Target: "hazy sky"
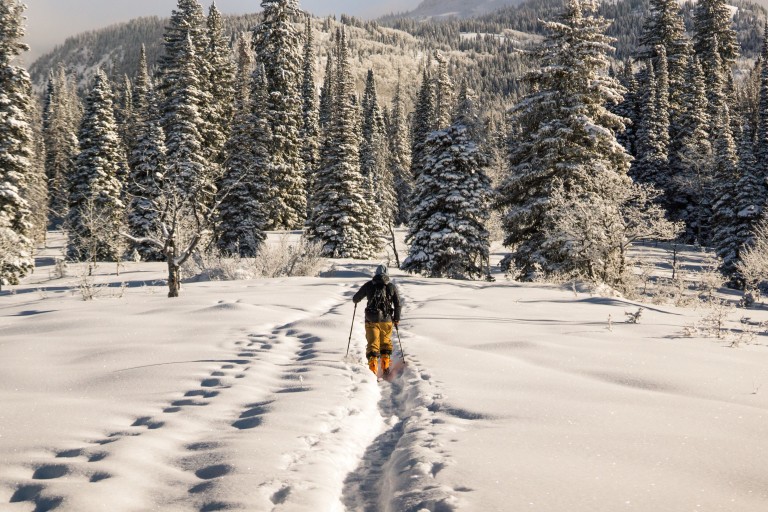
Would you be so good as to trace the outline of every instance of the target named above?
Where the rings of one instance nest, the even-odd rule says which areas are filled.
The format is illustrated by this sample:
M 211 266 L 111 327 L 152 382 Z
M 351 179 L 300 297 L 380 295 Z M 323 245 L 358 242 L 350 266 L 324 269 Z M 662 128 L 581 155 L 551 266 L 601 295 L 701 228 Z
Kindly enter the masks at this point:
M 138 17 L 154 15 L 168 17 L 177 4 L 177 0 L 22 0 L 27 6 L 27 35 L 26 42 L 32 47 L 30 53 L 25 59 L 29 65 L 36 58 L 64 41 L 68 36 Z M 370 17 L 413 9 L 422 0 L 299 0 L 300 7 L 316 15 L 338 14 L 345 13 L 362 17 Z M 240 14 L 260 11 L 260 0 L 216 0 L 217 7 L 224 13 Z M 206 12 L 212 0 L 201 0 Z

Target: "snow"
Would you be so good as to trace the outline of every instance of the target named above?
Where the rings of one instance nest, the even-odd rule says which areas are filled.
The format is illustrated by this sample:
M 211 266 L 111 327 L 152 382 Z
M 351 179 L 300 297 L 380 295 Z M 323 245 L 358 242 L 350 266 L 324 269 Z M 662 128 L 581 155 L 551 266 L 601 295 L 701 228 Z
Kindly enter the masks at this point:
M 639 324 L 620 323 L 626 311 L 635 312 L 640 304 L 550 285 L 425 279 L 392 272 L 406 303 L 400 330 L 408 366 L 394 383 L 378 383 L 363 363 L 364 339 L 361 310 L 354 323 L 349 360 L 344 360 L 353 312 L 351 296 L 380 263 L 338 259 L 326 276 L 185 284 L 178 300 L 165 298 L 163 263 L 127 263 L 116 277 L 113 265 L 100 264 L 94 282 L 106 284 L 94 302 L 81 301 L 79 266 L 69 265 L 70 277 L 54 278 L 51 265 L 59 249 L 53 246 L 40 254 L 37 272 L 0 298 L 0 510 L 115 511 L 291 510 L 448 511 L 566 510 L 571 511 L 662 510 L 763 511 L 768 505 L 768 390 L 768 351 L 763 341 L 733 349 L 718 340 L 682 337 L 682 328 L 700 318 L 706 311 L 646 305 Z M 743 312 L 754 321 L 768 319 L 765 310 Z

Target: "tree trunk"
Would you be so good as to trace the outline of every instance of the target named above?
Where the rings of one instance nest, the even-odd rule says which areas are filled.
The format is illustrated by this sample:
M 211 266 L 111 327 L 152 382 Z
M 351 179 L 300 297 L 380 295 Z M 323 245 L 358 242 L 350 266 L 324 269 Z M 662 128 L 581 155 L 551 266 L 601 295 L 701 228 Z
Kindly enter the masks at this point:
M 168 284 L 169 290 L 168 297 L 171 298 L 179 297 L 180 287 L 180 267 L 176 265 L 173 258 L 168 258 Z
M 672 278 L 673 282 L 676 278 L 677 264 L 677 244 L 673 244 L 673 252 L 672 273 Z
M 396 246 L 396 242 L 394 229 L 393 224 L 390 223 L 389 227 L 391 236 L 391 242 L 395 259 L 396 265 L 399 270 L 400 267 L 400 261 Z
M 171 239 L 166 246 L 165 252 L 168 268 L 168 285 L 169 289 L 168 298 L 174 298 L 179 297 L 180 289 L 180 266 L 177 262 L 177 250 L 175 241 Z

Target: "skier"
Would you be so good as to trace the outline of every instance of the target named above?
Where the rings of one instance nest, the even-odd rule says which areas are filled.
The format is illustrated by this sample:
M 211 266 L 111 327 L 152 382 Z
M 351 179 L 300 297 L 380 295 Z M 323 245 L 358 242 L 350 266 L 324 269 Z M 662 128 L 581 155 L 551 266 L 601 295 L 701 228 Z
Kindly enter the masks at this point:
M 381 358 L 381 368 L 385 376 L 389 375 L 392 350 L 392 329 L 399 324 L 401 309 L 401 303 L 396 286 L 390 281 L 386 265 L 377 266 L 374 277 L 363 285 L 353 297 L 354 304 L 359 303 L 363 298 L 367 298 L 367 305 L 365 309 L 365 327 L 367 343 L 366 354 L 370 370 L 377 375 L 379 358 Z

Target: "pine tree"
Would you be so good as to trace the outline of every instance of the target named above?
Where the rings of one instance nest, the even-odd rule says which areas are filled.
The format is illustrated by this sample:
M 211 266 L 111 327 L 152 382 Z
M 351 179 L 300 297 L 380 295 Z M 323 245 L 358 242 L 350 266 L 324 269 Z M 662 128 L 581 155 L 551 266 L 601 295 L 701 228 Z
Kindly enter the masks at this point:
M 34 135 L 30 124 L 33 111 L 31 100 L 31 87 L 27 71 L 15 64 L 17 57 L 28 48 L 22 41 L 24 35 L 23 14 L 25 6 L 13 0 L 5 0 L 0 3 L 0 253 L 0 287 L 5 283 L 15 284 L 34 268 L 33 243 L 35 227 L 32 222 L 29 199 L 31 190 L 34 186 L 32 168 L 34 161 Z
M 669 65 L 670 88 L 675 89 L 682 85 L 687 64 L 690 54 L 690 50 L 680 4 L 675 0 L 650 0 L 650 12 L 643 25 L 643 30 L 639 41 L 642 47 L 638 57 L 644 60 L 651 59 L 655 61 L 659 57 L 658 48 L 664 48 Z
M 453 92 L 454 87 L 449 75 L 448 68 L 448 61 L 439 51 L 435 51 L 434 57 L 437 64 L 437 72 L 434 81 L 434 122 L 433 129 L 442 129 L 448 127 L 452 122 L 451 116 L 454 108 L 453 101 Z
M 326 61 L 326 65 L 323 83 L 320 94 L 318 121 L 321 128 L 325 129 L 330 123 L 332 113 L 333 91 L 334 72 L 333 63 L 334 60 L 331 52 L 329 52 Z
M 269 229 L 301 229 L 306 217 L 306 204 L 307 200 L 305 174 L 300 149 L 301 144 L 302 110 L 300 88 L 302 75 L 301 64 L 301 36 L 292 22 L 298 15 L 296 0 L 262 0 L 263 21 L 254 34 L 254 48 L 258 62 L 264 64 L 270 94 L 267 101 L 266 112 L 271 130 L 269 170 L 272 183 L 271 196 L 264 198 Z
M 43 115 L 43 135 L 45 150 L 45 169 L 49 192 L 49 225 L 54 229 L 60 227 L 67 213 L 68 207 L 67 178 L 73 171 L 75 159 L 79 151 L 77 136 L 81 115 L 79 102 L 73 82 L 67 77 L 64 67 L 60 65 L 52 72 L 47 90 Z
M 382 223 L 388 227 L 393 225 L 395 216 L 397 212 L 397 201 L 393 176 L 387 161 L 387 150 L 386 129 L 383 112 L 379 104 L 375 78 L 372 70 L 369 70 L 362 102 L 362 138 L 360 150 L 361 174 L 371 182 L 372 190 L 372 201 L 378 206 L 378 223 Z
M 319 164 L 320 139 L 319 119 L 315 78 L 315 63 L 314 42 L 311 19 L 307 17 L 305 28 L 305 35 L 303 61 L 302 100 L 302 121 L 301 138 L 302 142 L 301 155 L 305 171 L 306 188 L 309 194 L 313 187 L 314 175 Z M 308 196 L 308 212 L 312 210 Z
M 674 159 L 671 164 L 675 170 L 673 184 L 673 192 L 669 198 L 671 219 L 684 221 L 687 227 L 686 240 L 690 242 L 701 242 L 706 235 L 711 214 L 711 202 L 707 191 L 711 189 L 713 180 L 713 158 L 710 132 L 712 125 L 708 107 L 703 71 L 697 58 L 692 58 L 686 73 L 686 92 L 683 98 L 684 115 L 681 119 L 682 136 L 678 151 L 673 154 Z
M 712 86 L 715 91 L 714 107 L 718 114 L 713 123 L 713 182 L 709 191 L 712 207 L 712 224 L 710 229 L 706 234 L 705 240 L 714 245 L 719 256 L 725 260 L 726 269 L 731 271 L 737 257 L 738 245 L 735 235 L 737 220 L 737 212 L 735 206 L 737 192 L 736 188 L 739 180 L 738 155 L 735 141 L 731 129 L 731 120 L 730 107 L 726 92 L 724 71 L 720 71 L 715 74 Z
M 148 103 L 150 100 L 150 94 L 153 98 L 152 101 L 156 101 L 154 86 L 150 77 L 147 65 L 146 49 L 142 43 L 139 55 L 139 61 L 134 81 L 131 85 L 131 114 L 129 118 L 125 120 L 122 130 L 125 135 L 124 140 L 127 150 L 129 168 L 133 169 L 132 156 L 136 147 L 137 139 L 137 135 L 145 119 L 144 118 L 149 111 Z M 157 117 L 157 112 L 152 113 Z M 155 110 L 158 105 L 154 105 Z
M 755 152 L 756 164 L 758 168 L 763 169 L 764 177 L 768 178 L 768 23 L 765 24 L 764 39 L 761 56 L 762 66 L 761 65 L 759 96 L 758 106 L 757 133 L 755 144 Z
M 487 161 L 471 136 L 471 131 L 465 123 L 470 123 L 476 115 L 467 100 L 468 96 L 465 89 L 463 103 L 450 127 L 430 133 L 425 144 L 425 165 L 415 184 L 414 207 L 409 223 L 409 233 L 406 241 L 410 243 L 409 255 L 402 265 L 403 270 L 432 277 L 469 278 L 480 278 L 488 275 L 487 262 L 489 255 L 489 235 L 485 225 L 489 217 L 490 182 L 485 170 Z
M 139 63 L 133 87 L 134 93 L 134 111 L 144 113 L 148 112 L 150 91 L 154 89 L 151 78 L 149 74 L 145 47 L 142 43 L 140 52 Z
M 122 198 L 122 185 L 118 177 L 127 166 L 114 115 L 114 101 L 108 78 L 103 71 L 98 71 L 87 101 L 79 133 L 80 151 L 77 157 L 75 169 L 69 180 L 69 213 L 67 219 L 69 242 L 69 256 L 79 260 L 89 260 L 95 262 L 99 260 L 116 261 L 121 258 L 121 230 L 125 208 Z
M 129 154 L 129 175 L 126 186 L 127 195 L 130 199 L 127 218 L 128 233 L 136 239 L 145 239 L 160 232 L 161 200 L 166 169 L 166 155 L 165 136 L 161 126 L 157 110 L 157 100 L 153 86 L 148 74 L 145 51 L 142 47 L 134 92 L 135 92 L 132 144 Z M 135 249 L 143 261 L 161 261 L 163 256 L 160 250 L 147 242 L 134 243 Z
M 633 157 L 637 155 L 637 149 L 636 147 L 639 136 L 642 115 L 641 102 L 642 96 L 645 91 L 641 90 L 632 67 L 632 62 L 627 60 L 624 65 L 618 76 L 619 82 L 626 91 L 622 99 L 612 110 L 615 114 L 628 120 L 626 128 L 624 131 L 617 133 L 617 139 Z
M 235 65 L 232 61 L 230 48 L 224 30 L 222 17 L 214 2 L 210 7 L 206 23 L 207 31 L 207 45 L 203 56 L 205 63 L 204 71 L 208 73 L 202 77 L 202 87 L 208 93 L 209 101 L 203 103 L 201 111 L 205 122 L 205 128 L 202 134 L 208 160 L 218 163 L 223 159 L 222 149 L 229 133 L 233 112 L 235 73 Z
M 159 61 L 160 73 L 160 78 L 158 82 L 158 93 L 165 103 L 172 101 L 175 88 L 176 75 L 185 59 L 187 38 L 193 42 L 196 58 L 195 64 L 200 77 L 205 73 L 205 64 L 203 59 L 208 45 L 204 14 L 202 7 L 197 0 L 178 0 L 177 8 L 173 10 L 164 34 L 164 52 Z
M 348 50 L 344 30 L 337 31 L 337 44 L 332 116 L 326 131 L 320 170 L 317 174 L 312 199 L 313 209 L 308 231 L 310 237 L 322 243 L 324 253 L 330 257 L 343 257 L 366 258 L 371 256 L 374 251 L 366 224 L 369 220 L 364 217 L 369 211 L 370 203 L 366 198 L 366 184 L 360 172 L 359 152 L 360 142 L 358 132 L 359 122 L 357 108 L 354 99 L 354 81 L 350 73 Z
M 725 0 L 701 0 L 696 3 L 694 13 L 694 32 L 693 39 L 695 51 L 700 60 L 705 76 L 711 77 L 715 69 L 724 70 L 729 70 L 739 55 L 738 43 L 732 25 L 731 12 Z
M 621 207 L 631 183 L 627 175 L 631 156 L 617 143 L 614 133 L 624 128 L 623 119 L 609 112 L 604 105 L 621 100 L 621 87 L 615 80 L 601 73 L 608 65 L 606 53 L 611 40 L 603 34 L 608 24 L 603 18 L 593 16 L 595 2 L 570 0 L 558 21 L 544 23 L 549 33 L 539 50 L 542 68 L 528 75 L 534 86 L 533 91 L 512 109 L 512 126 L 516 126 L 517 137 L 511 152 L 510 173 L 500 187 L 500 206 L 507 208 L 504 223 L 506 234 L 505 245 L 515 247 L 512 257 L 524 275 L 529 276 L 539 268 L 547 273 L 559 272 L 582 273 L 594 279 L 611 281 L 620 278 L 611 271 L 617 267 L 620 249 L 613 240 L 622 233 Z M 579 225 L 564 226 L 569 213 L 579 211 Z
M 740 54 L 735 32 L 732 27 L 731 12 L 724 0 L 703 0 L 696 3 L 694 14 L 694 24 L 693 45 L 703 70 L 704 75 L 709 81 L 716 79 L 717 87 L 710 86 L 706 89 L 709 103 L 709 115 L 714 120 L 720 115 L 719 94 L 725 94 L 730 97 L 733 91 L 728 84 L 732 84 L 732 66 Z
M 656 70 L 651 59 L 647 63 L 646 71 L 643 76 L 645 80 L 643 88 L 645 92 L 642 103 L 642 113 L 637 140 L 637 159 L 632 163 L 631 174 L 637 181 L 650 184 L 659 190 L 666 191 L 670 189 L 670 181 L 668 161 L 669 141 L 669 122 L 668 81 L 664 48 L 660 46 L 657 50 L 658 56 Z
M 721 270 L 727 275 L 733 275 L 736 271 L 744 249 L 752 244 L 755 230 L 763 214 L 768 194 L 763 171 L 757 165 L 757 161 L 752 150 L 751 128 L 747 125 L 744 130 L 744 135 L 739 145 L 739 178 L 735 185 L 733 193 L 733 224 L 728 235 L 721 245 L 718 255 L 723 259 Z
M 395 224 L 403 224 L 407 222 L 409 211 L 408 205 L 412 194 L 413 182 L 411 172 L 411 154 L 408 139 L 408 131 L 405 116 L 405 107 L 401 87 L 399 77 L 392 102 L 388 135 L 389 146 L 388 157 L 388 168 L 393 180 L 396 198 L 396 205 Z
M 159 78 L 156 86 L 162 113 L 162 126 L 167 136 L 173 129 L 168 123 L 172 121 L 178 97 L 184 82 L 183 74 L 189 74 L 190 54 L 196 79 L 196 105 L 198 121 L 196 128 L 201 137 L 201 154 L 211 169 L 211 174 L 216 174 L 217 170 L 212 168 L 216 156 L 213 144 L 221 141 L 212 124 L 214 101 L 210 91 L 209 79 L 214 73 L 207 57 L 209 50 L 208 30 L 202 6 L 195 0 L 178 0 L 177 8 L 173 10 L 164 34 L 164 52 L 159 61 Z
M 429 134 L 435 128 L 434 83 L 428 72 L 426 67 L 423 72 L 422 81 L 417 100 L 413 116 L 411 152 L 411 173 L 413 181 L 417 180 L 423 169 L 424 163 L 424 144 Z
M 685 71 L 692 54 L 691 44 L 685 32 L 685 25 L 679 3 L 674 0 L 650 0 L 650 12 L 643 25 L 643 31 L 640 37 L 640 43 L 643 47 L 638 57 L 642 59 L 652 59 L 654 67 L 658 73 L 662 67 L 659 58 L 659 49 L 664 49 L 669 70 L 668 84 L 666 88 L 669 104 L 668 110 L 670 119 L 670 143 L 674 145 L 675 141 L 679 140 L 682 134 L 677 120 L 681 113 L 681 98 L 685 85 L 684 81 Z M 659 86 L 659 90 L 664 91 L 661 77 L 656 77 Z
M 212 204 L 215 191 L 214 177 L 210 175 L 209 164 L 205 157 L 202 134 L 198 128 L 203 125 L 200 106 L 204 95 L 200 89 L 200 80 L 198 74 L 194 49 L 191 38 L 189 35 L 183 48 L 181 63 L 178 71 L 174 97 L 163 113 L 163 124 L 165 128 L 167 155 L 167 169 L 166 178 L 180 197 L 189 204 L 194 211 L 207 211 Z
M 46 240 L 48 224 L 48 183 L 45 168 L 45 145 L 43 133 L 42 112 L 42 105 L 37 102 L 30 102 L 30 116 L 33 135 L 32 150 L 33 156 L 29 170 L 28 184 L 25 198 L 29 204 L 31 212 L 30 221 L 33 227 L 31 238 L 36 245 L 42 243 Z
M 225 172 L 220 189 L 219 225 L 217 245 L 223 252 L 248 257 L 256 257 L 265 238 L 263 227 L 265 223 L 264 212 L 260 197 L 263 193 L 262 187 L 268 185 L 268 177 L 258 172 L 264 170 L 267 153 L 269 128 L 262 114 L 266 101 L 267 92 L 263 66 L 259 65 L 251 77 L 252 58 L 245 46 L 245 40 L 241 37 L 238 43 L 238 93 L 236 97 L 233 126 L 226 148 L 227 158 L 224 163 Z

